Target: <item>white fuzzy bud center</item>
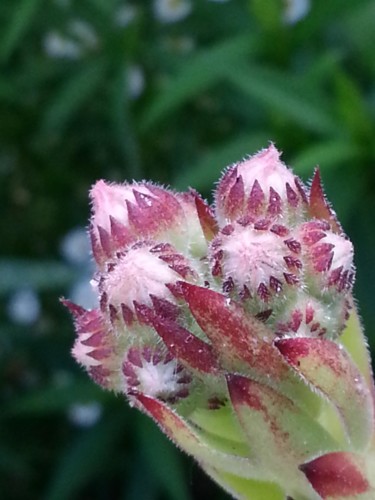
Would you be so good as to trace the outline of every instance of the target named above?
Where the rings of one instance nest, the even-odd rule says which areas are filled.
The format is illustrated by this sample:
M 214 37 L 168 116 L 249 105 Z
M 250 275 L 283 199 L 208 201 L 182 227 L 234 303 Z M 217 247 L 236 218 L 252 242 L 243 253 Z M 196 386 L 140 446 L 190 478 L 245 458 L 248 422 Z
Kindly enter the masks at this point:
M 242 228 L 238 227 L 234 233 L 228 237 L 224 238 L 221 248 L 224 252 L 222 264 L 225 278 L 231 277 L 236 285 L 242 288 L 245 284 L 252 291 L 256 291 L 261 282 L 268 285 L 271 276 L 278 278 L 283 277 L 283 272 L 287 271 L 284 259 L 285 251 L 285 246 L 283 242 L 279 237 L 268 231 L 257 231 L 249 227 Z
M 109 303 L 117 307 L 124 304 L 134 311 L 134 301 L 141 304 L 152 305 L 150 295 L 173 301 L 173 297 L 165 284 L 173 283 L 182 278 L 156 255 L 151 253 L 147 247 L 142 247 L 129 250 L 126 254 L 120 257 L 111 271 L 107 273 L 101 285 L 101 289 L 106 292 Z

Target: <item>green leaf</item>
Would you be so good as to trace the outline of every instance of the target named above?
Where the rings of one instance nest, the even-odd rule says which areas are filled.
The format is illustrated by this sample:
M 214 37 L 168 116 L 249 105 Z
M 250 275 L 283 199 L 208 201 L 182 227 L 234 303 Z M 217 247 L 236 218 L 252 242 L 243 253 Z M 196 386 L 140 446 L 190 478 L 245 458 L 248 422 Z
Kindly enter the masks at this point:
M 263 29 L 270 30 L 278 29 L 281 25 L 282 19 L 282 12 L 283 6 L 281 0 L 269 0 L 266 2 L 263 0 L 249 0 L 249 7 L 251 11 Z
M 206 464 L 219 470 L 235 474 L 240 470 L 243 477 L 252 478 L 261 478 L 267 471 L 258 467 L 258 463 L 249 459 L 249 449 L 246 443 L 223 438 L 208 432 L 185 420 L 166 405 L 157 400 L 143 395 L 138 395 L 138 403 L 143 406 L 144 411 L 156 421 L 165 434 L 173 440 L 175 444 L 188 454 L 193 456 L 201 465 Z
M 59 288 L 64 287 L 72 283 L 77 277 L 77 271 L 71 267 L 57 261 L 31 261 L 20 259 L 0 259 L 0 296 L 8 293 L 20 288 L 30 287 L 39 291 Z
M 367 341 L 364 334 L 360 319 L 357 312 L 356 307 L 353 306 L 349 319 L 343 332 L 339 338 L 339 342 L 347 349 L 358 368 L 366 380 L 371 391 L 374 391 L 374 383 L 371 366 L 371 360 L 367 344 Z
M 367 137 L 370 141 L 374 134 L 374 129 L 373 120 L 369 112 L 368 103 L 366 102 L 362 92 L 354 78 L 337 68 L 334 77 L 334 81 L 336 88 L 336 105 L 338 114 L 343 124 L 351 134 L 360 138 Z
M 227 378 L 230 397 L 236 414 L 251 447 L 252 453 L 260 467 L 266 469 L 270 481 L 275 480 L 285 489 L 286 493 L 294 498 L 315 498 L 308 482 L 298 469 L 300 464 L 323 453 L 338 450 L 338 443 L 314 420 L 301 410 L 290 400 L 265 385 L 250 379 L 236 375 L 231 375 Z
M 229 493 L 235 498 L 238 498 L 242 500 L 285 500 L 285 495 L 279 486 L 270 482 L 266 482 L 243 478 L 238 476 L 220 471 L 211 467 L 205 466 L 204 468 L 209 475 Z
M 270 133 L 264 132 L 251 133 L 250 131 L 230 141 L 211 150 L 201 157 L 201 159 L 191 168 L 185 170 L 173 181 L 173 185 L 178 189 L 186 189 L 189 185 L 198 190 L 203 191 L 211 188 L 214 182 L 218 180 L 223 168 L 264 147 L 266 147 L 270 139 Z
M 242 68 L 237 71 L 227 71 L 227 79 L 236 88 L 248 95 L 253 100 L 262 104 L 270 113 L 277 113 L 287 120 L 309 130 L 323 134 L 331 134 L 339 132 L 339 125 L 333 120 L 327 103 L 321 95 L 314 94 L 311 88 L 307 88 L 297 79 L 288 74 L 278 70 L 252 65 L 246 68 Z
M 345 17 L 342 24 L 342 33 L 344 33 L 349 41 L 358 51 L 359 58 L 364 59 L 367 63 L 369 65 L 373 67 L 373 48 L 375 41 L 374 18 L 375 20 L 375 2 L 367 0 L 363 0 L 359 2 L 352 2 L 352 7 L 351 11 L 346 13 Z
M 320 392 L 334 405 L 341 417 L 346 430 L 351 450 L 362 451 L 368 446 L 373 431 L 374 413 L 372 396 L 364 379 L 346 351 L 336 343 L 328 339 L 306 338 L 289 338 L 278 341 L 277 346 L 286 359 L 305 380 Z
M 141 128 L 146 130 L 156 125 L 158 122 L 174 112 L 189 100 L 220 81 L 228 70 L 235 67 L 238 68 L 239 64 L 251 50 L 253 46 L 254 39 L 247 34 L 225 41 L 209 49 L 200 52 L 185 63 L 179 74 L 168 83 L 165 88 L 147 110 L 141 120 Z
M 3 31 L 3 36 L 1 37 L 0 50 L 0 61 L 5 62 L 12 54 L 16 47 L 20 42 L 26 32 L 33 23 L 40 3 L 40 0 L 24 0 L 17 3 L 17 8 L 13 8 L 13 16 L 8 25 L 8 28 Z

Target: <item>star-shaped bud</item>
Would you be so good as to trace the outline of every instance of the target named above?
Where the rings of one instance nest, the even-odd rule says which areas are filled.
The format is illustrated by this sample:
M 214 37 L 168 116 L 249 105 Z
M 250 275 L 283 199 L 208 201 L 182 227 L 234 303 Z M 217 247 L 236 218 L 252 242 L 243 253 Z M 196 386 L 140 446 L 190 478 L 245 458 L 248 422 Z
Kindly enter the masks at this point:
M 244 217 L 253 221 L 260 218 L 298 219 L 306 208 L 307 198 L 303 184 L 280 159 L 280 154 L 272 143 L 268 148 L 261 151 L 248 159 L 236 164 L 228 169 L 220 181 L 215 192 L 215 206 L 216 216 L 222 228 L 228 223 Z
M 169 243 L 159 244 L 152 242 L 139 242 L 120 253 L 107 265 L 107 269 L 98 275 L 98 288 L 101 295 L 101 301 L 102 307 L 107 307 L 114 314 L 123 311 L 134 313 L 134 303 L 152 306 L 154 300 L 174 303 L 175 300 L 167 285 L 172 285 L 182 279 L 195 279 L 197 275 L 186 258 L 180 254 Z
M 111 327 L 108 325 L 105 317 L 102 312 L 98 309 L 88 311 L 64 299 L 63 303 L 70 311 L 74 319 L 77 336 L 72 351 L 73 356 L 79 364 L 83 366 L 94 381 L 105 388 L 117 391 L 122 391 L 122 383 L 121 376 L 119 379 L 117 368 L 118 362 L 122 355 L 119 351 L 119 347 L 115 341 Z
M 342 331 L 347 321 L 350 310 L 350 306 L 347 300 L 337 297 L 327 306 L 323 297 L 319 300 L 308 295 L 303 291 L 296 295 L 292 301 L 285 307 L 283 312 L 278 315 L 274 328 L 277 335 L 281 336 L 337 338 Z
M 245 299 L 254 299 L 257 304 L 269 304 L 275 299 L 286 293 L 286 288 L 293 287 L 299 282 L 299 276 L 302 263 L 299 257 L 300 250 L 298 242 L 294 242 L 289 236 L 289 231 L 286 227 L 272 223 L 266 219 L 262 219 L 254 223 L 233 223 L 224 227 L 211 245 L 212 276 L 219 277 L 223 284 L 223 291 L 228 293 L 234 292 L 235 296 Z
M 176 360 L 171 353 L 165 352 L 159 347 L 151 347 L 147 346 L 142 348 L 133 347 L 127 351 L 125 359 L 123 363 L 122 370 L 125 377 L 126 392 L 130 395 L 143 394 L 156 398 L 162 401 L 174 404 L 180 399 L 186 398 L 189 394 L 192 377 L 190 373 Z
M 159 242 L 170 241 L 181 251 L 201 256 L 206 251 L 207 245 L 204 234 L 209 218 L 209 208 L 202 198 L 195 193 L 178 194 L 150 183 L 112 184 L 100 180 L 93 187 L 90 192 L 93 208 L 90 230 L 93 252 L 96 261 L 101 267 L 118 252 L 140 240 L 149 239 Z M 209 223 L 213 226 L 212 216 Z
M 298 233 L 302 246 L 303 254 L 305 255 L 311 277 L 318 288 L 326 289 L 333 286 L 339 292 L 344 292 L 351 289 L 354 281 L 353 250 L 353 245 L 344 235 L 332 231 L 329 222 L 318 220 L 314 220 L 302 224 L 298 229 Z

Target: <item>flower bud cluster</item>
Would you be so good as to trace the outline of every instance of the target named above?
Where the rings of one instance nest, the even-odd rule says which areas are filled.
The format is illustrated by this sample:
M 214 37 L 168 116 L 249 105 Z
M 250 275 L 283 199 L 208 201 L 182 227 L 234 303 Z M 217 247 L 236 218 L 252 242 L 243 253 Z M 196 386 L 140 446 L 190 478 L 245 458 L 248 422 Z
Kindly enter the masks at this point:
M 181 194 L 147 182 L 117 185 L 98 181 L 90 191 L 93 211 L 89 231 L 97 270 L 92 281 L 99 297 L 99 307 L 90 312 L 64 299 L 74 318 L 77 334 L 72 354 L 95 381 L 104 387 L 126 395 L 131 403 L 154 418 L 171 438 L 186 451 L 194 455 L 205 469 L 231 492 L 229 477 L 238 475 L 243 479 L 276 482 L 290 498 L 325 498 L 326 482 L 315 475 L 332 454 L 339 451 L 333 466 L 334 488 L 340 488 L 340 467 L 344 463 L 349 475 L 359 481 L 349 490 L 350 494 L 369 490 L 361 473 L 358 477 L 355 458 L 344 453 L 348 449 L 360 450 L 373 430 L 374 406 L 367 383 L 339 344 L 340 335 L 347 324 L 353 302 L 351 293 L 354 280 L 353 249 L 324 195 L 318 170 L 308 188 L 280 159 L 280 154 L 272 144 L 266 149 L 226 170 L 216 188 L 212 208 L 194 190 Z M 327 400 L 340 416 L 349 444 L 339 445 L 332 436 L 334 431 L 328 417 L 315 418 Z M 356 416 L 343 395 L 346 391 L 361 411 Z M 307 430 L 303 443 L 293 437 L 294 428 Z M 265 490 L 264 498 L 277 497 Z M 216 476 L 220 470 L 226 478 Z
M 250 314 L 265 324 L 278 336 L 311 336 L 335 338 L 343 328 L 348 315 L 349 297 L 354 277 L 352 244 L 338 228 L 334 215 L 319 190 L 309 192 L 298 177 L 281 162 L 279 152 L 272 146 L 229 168 L 216 186 L 214 211 L 195 192 L 177 193 L 147 182 L 118 185 L 99 181 L 91 189 L 93 212 L 90 227 L 93 255 L 99 268 L 92 281 L 99 295 L 100 307 L 95 311 L 85 311 L 69 304 L 76 320 L 78 334 L 73 353 L 95 379 L 116 390 L 130 394 L 136 390 L 135 379 L 144 392 L 149 385 L 144 381 L 154 373 L 154 380 L 171 388 L 171 365 L 175 370 L 176 393 L 188 392 L 188 387 L 178 388 L 178 370 L 172 349 L 163 342 L 150 312 L 146 316 L 144 307 L 166 321 L 173 321 L 182 328 L 189 327 L 201 341 L 208 340 L 195 324 L 179 290 L 179 282 L 186 282 L 207 287 L 241 303 Z M 162 394 L 172 391 L 154 388 L 149 394 Z M 136 358 L 144 361 L 131 367 L 131 360 Z M 192 370 L 191 363 L 185 362 L 185 370 Z M 149 374 L 144 376 L 138 372 L 143 369 Z M 317 216 L 319 210 L 329 217 Z M 189 373 L 184 379 L 193 379 Z
M 303 184 L 280 160 L 278 152 L 273 145 L 247 160 L 228 168 L 215 191 L 215 211 L 220 230 L 210 247 L 211 273 L 223 282 L 223 291 L 235 298 L 244 301 L 251 313 L 267 319 L 267 324 L 281 334 L 314 335 L 336 337 L 344 327 L 348 309 L 347 296 L 352 287 L 354 276 L 352 244 L 341 231 L 323 196 L 318 197 L 313 191 L 309 192 Z M 315 216 L 316 205 L 324 207 L 329 213 L 329 217 L 322 219 Z M 306 298 L 308 298 L 308 312 L 306 316 Z

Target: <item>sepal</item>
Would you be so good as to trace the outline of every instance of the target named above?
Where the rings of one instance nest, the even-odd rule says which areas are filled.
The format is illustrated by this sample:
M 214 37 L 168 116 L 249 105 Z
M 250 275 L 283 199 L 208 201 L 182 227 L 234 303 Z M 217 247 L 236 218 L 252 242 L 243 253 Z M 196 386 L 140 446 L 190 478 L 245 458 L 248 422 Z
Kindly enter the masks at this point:
M 227 380 L 229 393 L 235 412 L 247 438 L 253 454 L 264 468 L 268 471 L 270 478 L 281 484 L 288 495 L 299 498 L 304 495 L 309 499 L 318 498 L 313 491 L 298 467 L 302 463 L 324 453 L 338 449 L 338 444 L 321 426 L 305 413 L 298 408 L 293 402 L 265 385 L 244 377 L 236 375 L 228 375 Z
M 324 339 L 302 338 L 289 338 L 276 341 L 276 345 L 289 364 L 317 390 L 323 393 L 326 397 L 337 409 L 342 419 L 348 436 L 350 447 L 354 450 L 364 450 L 369 446 L 374 432 L 374 403 L 370 392 L 365 381 L 348 354 L 342 347 L 332 341 Z

